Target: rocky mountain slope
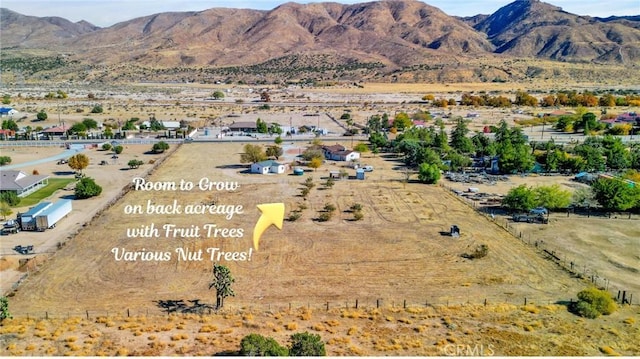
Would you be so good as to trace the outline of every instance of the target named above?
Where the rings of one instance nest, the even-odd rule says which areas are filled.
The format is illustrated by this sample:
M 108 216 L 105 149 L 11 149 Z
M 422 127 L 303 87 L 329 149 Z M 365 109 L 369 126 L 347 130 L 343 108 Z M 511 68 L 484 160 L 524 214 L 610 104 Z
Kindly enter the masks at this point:
M 567 13 L 560 8 L 537 0 L 518 0 L 489 15 L 480 15 L 470 18 L 453 17 L 430 5 L 414 0 L 386 0 L 356 4 L 320 3 L 305 4 L 285 3 L 269 11 L 244 9 L 215 8 L 197 12 L 167 12 L 133 19 L 101 29 L 86 22 L 73 23 L 61 18 L 25 16 L 4 8 L 0 12 L 3 59 L 33 53 L 65 56 L 65 61 L 79 64 L 92 71 L 98 66 L 125 68 L 187 68 L 224 69 L 256 67 L 266 63 L 283 65 L 287 69 L 309 68 L 310 73 L 333 71 L 332 77 L 387 76 L 395 72 L 441 69 L 484 59 L 501 62 L 511 59 L 530 59 L 623 66 L 637 68 L 640 64 L 640 21 L 635 17 L 601 19 Z M 4 63 L 6 69 L 21 70 L 12 65 Z M 470 70 L 473 77 L 479 78 L 476 68 Z M 484 77 L 493 75 L 481 69 Z

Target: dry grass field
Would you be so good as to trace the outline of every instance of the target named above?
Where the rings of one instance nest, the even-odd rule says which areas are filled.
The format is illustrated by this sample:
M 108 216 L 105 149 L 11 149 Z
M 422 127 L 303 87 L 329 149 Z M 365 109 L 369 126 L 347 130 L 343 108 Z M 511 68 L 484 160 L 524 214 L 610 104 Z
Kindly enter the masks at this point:
M 14 319 L 4 321 L 0 327 L 0 355 L 209 355 L 235 352 L 243 335 L 255 332 L 274 337 L 283 345 L 294 332 L 308 331 L 322 335 L 329 355 L 637 355 L 640 315 L 637 305 L 623 307 L 612 315 L 593 320 L 581 319 L 568 312 L 565 306 L 589 281 L 575 278 L 527 244 L 476 212 L 446 188 L 404 181 L 403 166 L 390 154 L 365 154 L 361 162 L 375 167 L 363 180 L 338 180 L 331 189 L 323 185 L 331 171 L 347 170 L 352 177 L 356 172 L 330 160 L 316 171 L 307 168 L 304 176 L 250 174 L 240 160 L 243 143 L 194 143 L 175 146 L 167 156 L 144 154 L 151 146 L 127 146 L 115 165 L 98 166 L 99 160 L 110 159 L 110 152 L 88 150 L 92 163 L 85 172 L 106 189 L 100 197 L 74 203 L 74 213 L 56 228 L 40 234 L 23 233 L 2 238 L 2 290 L 7 293 L 6 279 L 30 275 L 9 298 Z M 295 108 L 277 105 L 262 113 L 252 103 L 235 104 L 235 97 L 250 102 L 253 95 L 237 88 L 223 103 L 203 101 L 215 87 L 179 85 L 124 96 L 118 91 L 91 102 L 81 90 L 60 105 L 60 118 L 68 124 L 90 116 L 100 122 L 155 116 L 160 120 L 186 119 L 197 127 L 207 125 L 232 112 L 250 117 L 285 118 L 317 111 L 328 112 L 337 117 L 347 108 L 358 123 L 371 114 L 421 107 L 403 103 L 420 99 L 423 93 L 517 89 L 514 84 L 434 86 L 395 84 L 365 84 L 363 89 L 300 90 L 305 96 Z M 613 284 L 636 290 L 639 230 L 637 221 L 579 221 L 552 216 L 550 226 L 518 225 L 524 236 L 561 247 L 579 263 L 588 262 Z M 208 289 L 212 265 L 217 261 L 228 266 L 235 278 L 235 297 L 228 298 L 220 313 L 167 315 L 158 302 L 175 300 L 215 303 L 215 292 Z M 253 249 L 252 233 L 260 215 L 258 203 L 285 203 L 285 218 L 298 209 L 302 215 L 295 221 L 285 220 L 282 230 L 270 226 L 262 236 L 259 251 Z M 188 181 L 196 184 L 193 190 L 133 190 L 101 212 L 137 175 L 156 183 Z M 39 256 L 28 266 L 18 267 L 17 255 L 7 255 L 14 244 L 37 240 L 52 256 Z M 505 193 L 512 185 L 558 181 L 567 188 L 574 188 L 567 178 L 527 177 L 480 189 L 484 192 Z M 24 97 L 15 106 L 33 110 L 46 109 L 50 113 L 45 125 L 58 124 L 58 103 Z M 62 148 L 3 149 L 18 163 L 59 153 Z M 241 206 L 242 212 L 226 218 L 226 214 L 184 214 L 186 205 Z M 480 116 L 471 126 L 474 130 L 514 115 L 509 111 L 479 110 Z M 238 183 L 233 191 L 200 190 L 198 182 Z M 175 203 L 181 206 L 182 213 L 149 214 L 147 208 Z M 341 99 L 346 94 L 355 101 L 328 108 L 304 101 Z M 124 250 L 143 257 L 152 253 L 169 260 L 118 260 Z M 461 256 L 484 244 L 489 248 L 487 257 L 470 261 Z M 64 171 L 53 162 L 23 169 L 47 174 Z M 327 203 L 336 207 L 333 217 L 324 223 L 317 220 Z M 300 194 L 305 178 L 312 178 L 315 185 L 305 200 Z M 136 170 L 125 169 L 128 159 L 144 159 L 147 164 Z M 135 238 L 128 236 L 153 226 L 159 235 Z M 462 229 L 460 239 L 442 235 L 455 223 Z M 349 208 L 354 204 L 362 205 L 363 219 L 356 222 Z M 289 154 L 301 152 L 306 143 L 287 144 Z M 95 102 L 103 103 L 104 114 L 88 114 Z M 236 257 L 211 258 L 206 249 Z M 166 233 L 164 225 L 175 225 L 182 233 Z M 473 108 L 455 108 L 452 113 L 463 116 Z M 152 161 L 166 159 L 148 176 Z M 179 259 L 179 251 L 192 253 L 187 260 Z M 69 194 L 64 191 L 52 195 L 52 200 Z M 140 206 L 141 213 L 127 213 L 134 206 Z
M 371 303 L 380 298 L 386 303 L 407 301 L 411 303 L 464 303 L 470 301 L 520 301 L 525 297 L 544 302 L 569 299 L 582 286 L 497 226 L 493 225 L 441 188 L 401 182 L 402 174 L 393 170 L 394 164 L 380 157 L 365 159 L 376 168 L 365 181 L 339 180 L 331 190 L 321 186 L 332 164 L 304 176 L 244 174 L 246 168 L 238 166 L 242 143 L 227 144 L 191 144 L 182 146 L 149 178 L 149 182 L 212 181 L 237 181 L 239 188 L 234 191 L 193 191 L 132 191 L 94 220 L 47 263 L 42 271 L 30 277 L 17 292 L 13 306 L 17 312 L 59 310 L 121 309 L 123 294 L 128 308 L 155 308 L 154 301 L 173 299 L 207 299 L 212 295 L 207 289 L 212 262 L 207 256 L 200 261 L 178 260 L 176 247 L 195 251 L 216 248 L 226 252 L 248 252 L 252 245 L 252 230 L 259 217 L 258 203 L 284 202 L 288 213 L 303 205 L 302 217 L 294 222 L 286 222 L 282 230 L 270 229 L 264 234 L 259 251 L 253 253 L 248 261 L 227 261 L 236 278 L 236 297 L 228 303 L 233 306 L 266 306 L 292 302 L 339 303 L 358 300 Z M 244 213 L 227 220 L 224 215 L 146 214 L 148 204 L 169 205 L 175 201 L 181 205 L 198 204 L 242 205 Z M 171 261 L 117 261 L 112 248 L 130 251 L 172 252 Z M 237 238 L 207 237 L 204 230 L 206 224 L 214 224 L 219 228 L 242 229 L 245 233 Z M 174 224 L 179 228 L 201 227 L 200 239 L 164 233 L 164 224 Z M 157 238 L 127 238 L 127 230 L 152 225 L 159 229 Z M 473 261 L 461 258 L 461 254 L 473 251 L 480 244 L 489 245 L 489 256 Z M 337 207 L 336 216 L 327 222 L 314 221 L 327 202 Z M 305 177 L 312 177 L 316 185 L 306 201 L 301 198 L 299 189 Z M 355 202 L 363 205 L 364 220 L 352 221 L 353 215 L 345 211 Z M 460 225 L 463 235 L 458 239 L 440 235 L 440 231 L 447 231 L 452 224 Z M 142 205 L 144 214 L 124 214 L 127 205 Z
M 275 339 L 282 345 L 287 345 L 291 334 L 305 331 L 320 335 L 325 343 L 327 354 L 333 356 L 572 356 L 637 355 L 640 349 L 637 339 L 640 332 L 637 307 L 626 307 L 608 317 L 595 320 L 578 319 L 559 305 L 528 305 L 490 304 L 486 306 L 465 305 L 397 308 L 338 308 L 330 309 L 299 307 L 281 307 L 266 311 L 250 310 L 226 310 L 214 315 L 184 315 L 158 316 L 141 313 L 112 313 L 108 316 L 94 313 L 49 318 L 27 317 L 6 320 L 0 328 L 0 355 L 14 356 L 207 356 L 238 353 L 241 337 L 251 333 L 258 333 Z
M 9 300 L 16 319 L 3 322 L 0 352 L 9 355 L 205 355 L 238 350 L 240 338 L 252 332 L 274 337 L 283 345 L 294 332 L 307 331 L 321 334 L 330 355 L 443 355 L 477 353 L 501 355 L 590 355 L 638 353 L 638 306 L 624 307 L 613 315 L 595 320 L 579 319 L 555 302 L 571 300 L 586 283 L 573 278 L 494 224 L 477 214 L 443 188 L 405 182 L 393 159 L 368 155 L 363 161 L 376 167 L 364 181 L 340 180 L 330 190 L 322 186 L 329 171 L 342 169 L 332 162 L 303 176 L 247 174 L 238 161 L 242 143 L 183 145 L 146 180 L 159 182 L 214 180 L 239 183 L 236 191 L 132 191 L 92 221 L 27 280 Z M 226 252 L 251 250 L 252 232 L 259 215 L 257 203 L 285 202 L 287 213 L 303 205 L 302 217 L 294 222 L 286 221 L 281 232 L 272 226 L 263 234 L 259 251 L 252 251 L 249 261 L 220 261 L 233 271 L 235 296 L 226 300 L 225 310 L 215 315 L 165 315 L 156 301 L 183 299 L 213 304 L 215 295 L 208 288 L 212 262 L 205 253 L 203 260 L 179 261 L 175 252 L 170 261 L 117 261 L 111 249 L 174 252 L 177 247 L 195 250 L 214 247 Z M 159 226 L 169 223 L 185 228 L 213 223 L 220 228 L 241 228 L 245 232 L 240 238 L 180 238 L 161 235 L 157 238 L 127 238 L 126 229 L 152 224 Z M 126 205 L 168 204 L 176 200 L 182 205 L 208 203 L 243 206 L 244 212 L 227 221 L 224 215 L 124 215 Z M 471 260 L 460 257 L 482 243 L 490 247 L 486 258 Z M 336 215 L 326 222 L 313 221 L 327 202 L 337 206 Z M 302 181 L 309 176 L 316 185 L 306 201 L 298 195 Z M 347 210 L 353 203 L 362 203 L 364 219 L 356 222 Z M 460 239 L 439 235 L 455 223 L 463 229 Z M 603 333 L 592 337 L 593 330 Z

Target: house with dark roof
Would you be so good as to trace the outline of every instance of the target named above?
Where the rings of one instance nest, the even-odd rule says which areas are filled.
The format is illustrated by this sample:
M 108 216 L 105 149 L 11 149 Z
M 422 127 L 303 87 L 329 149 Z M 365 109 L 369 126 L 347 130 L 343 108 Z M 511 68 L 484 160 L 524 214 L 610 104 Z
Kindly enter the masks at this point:
M 64 136 L 66 133 L 70 128 L 70 126 L 64 125 L 60 126 L 57 126 L 48 128 L 42 131 L 42 133 L 50 137 L 55 136 Z
M 235 122 L 227 127 L 229 132 L 238 133 L 257 133 L 257 126 L 256 122 L 244 121 L 238 121 L 240 122 Z
M 337 144 L 336 145 L 326 146 L 322 146 L 323 154 L 327 160 L 342 161 L 352 161 L 356 160 L 360 158 L 360 153 L 355 151 L 349 150 L 344 146 Z
M 15 192 L 20 197 L 24 197 L 47 185 L 49 176 L 45 175 L 28 175 L 21 171 L 11 170 L 3 171 L 0 173 L 0 192 L 11 191 Z

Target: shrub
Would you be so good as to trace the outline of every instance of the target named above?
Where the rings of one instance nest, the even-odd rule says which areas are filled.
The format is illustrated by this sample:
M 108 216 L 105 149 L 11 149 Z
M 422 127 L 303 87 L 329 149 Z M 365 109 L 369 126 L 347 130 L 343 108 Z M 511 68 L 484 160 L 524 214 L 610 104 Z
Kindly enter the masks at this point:
M 118 145 L 113 148 L 113 149 L 116 154 L 121 154 L 123 152 L 124 148 L 122 145 Z
M 8 298 L 4 296 L 3 296 L 1 297 L 0 298 L 0 323 L 5 319 L 10 319 L 13 317 L 12 316 L 9 311 L 9 307 Z
M 488 253 L 488 246 L 484 244 L 482 244 L 476 248 L 474 252 L 470 253 L 465 253 L 461 255 L 463 258 L 470 259 L 477 259 L 485 257 Z
M 106 151 L 109 151 L 112 147 L 113 146 L 109 143 L 105 143 L 102 145 L 102 149 Z
M 608 315 L 614 312 L 617 308 L 615 301 L 608 291 L 598 289 L 593 287 L 578 292 L 578 301 L 574 306 L 573 311 L 580 316 L 592 319 L 600 316 L 601 315 Z
M 293 213 L 292 211 L 288 218 L 288 222 L 289 221 L 293 222 L 297 220 L 301 217 L 301 213 L 297 211 L 294 211 Z
M 327 212 L 334 212 L 336 210 L 336 206 L 330 203 L 326 203 L 323 209 Z
M 12 161 L 11 157 L 7 156 L 0 156 L 0 166 L 3 166 L 11 163 Z
M 152 151 L 155 153 L 161 153 L 169 149 L 169 144 L 163 141 L 162 141 L 155 143 L 152 147 Z
M 8 203 L 9 205 L 14 207 L 18 205 L 19 204 L 21 199 L 18 196 L 16 192 L 12 191 L 2 191 L 0 194 L 0 201 Z
M 241 341 L 240 346 L 241 346 L 239 354 L 242 356 L 288 356 L 288 349 L 280 345 L 272 338 L 267 338 L 261 335 L 252 333 L 244 337 Z
M 323 222 L 329 221 L 330 220 L 332 216 L 332 212 L 323 212 L 319 214 L 318 221 Z
M 325 345 L 320 336 L 316 334 L 311 334 L 307 332 L 302 333 L 296 333 L 291 336 L 291 345 L 289 351 L 289 356 L 326 356 Z
M 138 168 L 145 163 L 143 162 L 145 161 L 133 159 L 128 162 L 128 166 L 132 169 L 134 169 Z
M 102 187 L 95 183 L 93 179 L 89 177 L 82 178 L 76 185 L 75 192 L 76 198 L 80 199 L 84 199 L 100 195 L 102 191 Z

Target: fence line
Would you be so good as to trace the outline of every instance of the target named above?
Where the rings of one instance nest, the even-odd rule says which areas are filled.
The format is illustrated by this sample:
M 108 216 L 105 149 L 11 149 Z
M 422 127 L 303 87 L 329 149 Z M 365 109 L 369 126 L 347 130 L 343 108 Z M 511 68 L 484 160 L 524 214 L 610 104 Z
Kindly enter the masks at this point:
M 531 247 L 540 255 L 544 258 L 551 261 L 576 278 L 583 279 L 598 287 L 609 291 L 622 304 L 632 304 L 633 294 L 625 289 L 616 287 L 611 284 L 609 279 L 599 276 L 598 271 L 591 268 L 586 264 L 569 259 L 565 253 L 557 246 L 548 243 L 543 240 L 536 240 L 531 238 L 531 234 L 523 236 L 522 232 L 517 230 L 510 222 L 508 218 L 499 218 L 494 216 L 493 213 L 487 213 L 486 208 L 477 205 L 472 199 L 453 194 L 454 196 L 473 209 L 478 213 L 505 230 L 515 238 L 520 240 Z M 604 217 L 590 214 L 584 218 L 593 218 L 597 220 Z M 444 187 L 454 194 L 454 191 L 451 187 L 445 186 Z M 628 218 L 621 218 L 627 220 L 634 220 L 629 214 Z M 582 214 L 574 214 L 574 216 L 581 216 Z M 611 219 L 611 214 L 607 217 Z M 552 218 L 556 218 L 555 214 Z
M 227 303 L 224 308 L 216 310 L 210 305 L 199 302 L 195 311 L 195 305 L 180 306 L 180 310 L 168 310 L 159 306 L 151 306 L 139 308 L 105 309 L 94 310 L 90 309 L 78 310 L 58 310 L 24 311 L 11 313 L 14 318 L 51 319 L 85 318 L 89 320 L 98 318 L 131 317 L 138 317 L 142 316 L 151 317 L 201 315 L 220 315 L 237 313 L 258 312 L 272 313 L 303 310 L 310 310 L 318 312 L 343 311 L 343 316 L 355 316 L 360 311 L 364 312 L 374 310 L 408 311 L 417 310 L 428 308 L 438 309 L 453 309 L 463 307 L 491 307 L 508 305 L 518 307 L 528 306 L 541 307 L 552 305 L 566 305 L 574 303 L 575 299 L 571 298 L 567 301 L 559 301 L 555 299 L 536 297 L 491 296 L 481 297 L 477 296 L 473 298 L 455 297 L 432 300 L 427 298 L 421 301 L 415 300 L 384 298 L 363 300 L 359 298 L 318 302 L 319 301 L 304 301 L 254 304 L 250 303 L 246 305 Z M 640 301 L 631 299 L 626 305 L 640 305 Z

